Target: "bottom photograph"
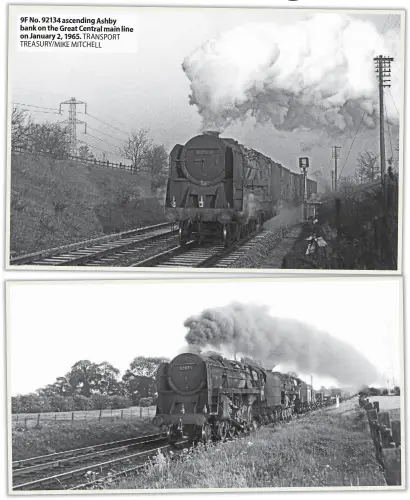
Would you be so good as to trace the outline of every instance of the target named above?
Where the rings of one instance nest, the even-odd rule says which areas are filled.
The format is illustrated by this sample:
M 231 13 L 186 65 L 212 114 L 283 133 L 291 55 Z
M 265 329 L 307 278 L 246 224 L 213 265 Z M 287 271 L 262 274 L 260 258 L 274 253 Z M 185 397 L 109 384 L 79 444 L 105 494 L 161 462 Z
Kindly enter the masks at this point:
M 9 493 L 95 492 L 204 491 L 240 491 L 405 489 L 404 467 L 403 340 L 402 278 L 303 278 L 99 281 L 7 282 L 7 302 Z

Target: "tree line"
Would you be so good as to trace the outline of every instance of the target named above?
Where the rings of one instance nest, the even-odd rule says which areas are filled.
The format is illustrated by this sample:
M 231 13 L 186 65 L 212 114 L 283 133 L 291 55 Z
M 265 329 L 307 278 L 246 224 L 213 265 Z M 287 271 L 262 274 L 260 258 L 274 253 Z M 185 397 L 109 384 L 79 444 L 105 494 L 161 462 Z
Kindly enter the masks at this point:
M 61 123 L 52 123 L 48 122 L 36 123 L 28 112 L 17 107 L 13 107 L 11 119 L 11 140 L 12 148 L 21 148 L 33 154 L 44 154 L 56 160 L 68 159 L 72 154 L 69 127 Z M 143 128 L 132 131 L 126 140 L 122 141 L 123 145 L 117 148 L 116 154 L 131 161 L 132 170 L 146 172 L 150 175 L 152 191 L 165 187 L 168 172 L 168 154 L 164 146 L 156 143 L 150 138 L 148 129 Z M 76 148 L 75 154 L 79 159 L 87 162 L 95 160 L 106 162 L 110 162 L 110 154 L 105 151 L 95 154 L 88 144 L 83 143 Z
M 358 154 L 353 175 L 338 176 L 337 185 L 339 191 L 344 191 L 359 185 L 374 182 L 380 179 L 381 174 L 380 161 L 380 155 L 370 150 L 367 150 Z M 329 182 L 329 173 L 324 171 L 322 166 L 322 170 L 318 170 L 312 173 L 322 185 L 327 193 L 333 190 Z M 387 158 L 387 173 L 390 175 L 397 175 L 394 165 L 394 157 Z
M 57 377 L 54 383 L 49 384 L 33 393 L 12 397 L 12 413 L 32 413 L 113 409 L 127 408 L 134 405 L 151 406 L 156 400 L 156 393 L 155 374 L 158 367 L 162 362 L 169 361 L 165 358 L 136 356 L 121 378 L 119 370 L 107 362 L 97 364 L 87 360 L 77 361 L 66 375 Z

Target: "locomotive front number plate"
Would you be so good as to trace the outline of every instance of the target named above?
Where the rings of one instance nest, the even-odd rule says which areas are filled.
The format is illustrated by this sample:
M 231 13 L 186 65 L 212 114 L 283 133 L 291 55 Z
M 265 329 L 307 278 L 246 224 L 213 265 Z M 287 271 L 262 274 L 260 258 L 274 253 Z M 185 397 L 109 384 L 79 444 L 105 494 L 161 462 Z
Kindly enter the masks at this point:
M 213 150 L 195 150 L 195 155 L 202 155 L 200 156 L 207 155 L 212 155 L 218 150 L 211 149 Z
M 183 371 L 192 370 L 192 366 L 190 365 L 183 365 L 179 367 L 180 371 Z

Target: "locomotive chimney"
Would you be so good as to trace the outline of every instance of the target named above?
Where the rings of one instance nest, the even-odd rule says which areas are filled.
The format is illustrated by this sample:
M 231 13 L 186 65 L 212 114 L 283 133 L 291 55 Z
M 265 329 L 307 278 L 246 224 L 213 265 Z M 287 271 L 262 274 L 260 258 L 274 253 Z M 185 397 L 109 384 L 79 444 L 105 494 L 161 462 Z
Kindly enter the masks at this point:
M 204 131 L 203 134 L 206 135 L 212 135 L 218 137 L 219 137 L 219 136 L 221 132 L 217 131 L 213 131 L 207 130 L 209 131 Z

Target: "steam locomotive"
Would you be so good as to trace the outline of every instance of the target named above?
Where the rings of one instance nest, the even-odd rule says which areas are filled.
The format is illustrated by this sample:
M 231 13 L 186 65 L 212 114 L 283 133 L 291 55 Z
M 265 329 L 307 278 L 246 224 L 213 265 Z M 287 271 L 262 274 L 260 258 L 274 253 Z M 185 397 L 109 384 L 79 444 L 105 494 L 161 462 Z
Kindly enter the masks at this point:
M 289 170 L 256 150 L 249 149 L 230 138 L 220 138 L 218 132 L 208 131 L 191 139 L 183 146 L 179 144 L 175 145 L 170 154 L 170 171 L 167 186 L 165 207 L 168 220 L 179 222 L 179 239 L 182 246 L 192 239 L 201 242 L 210 237 L 219 237 L 227 245 L 247 234 L 255 231 L 267 220 L 275 216 L 280 202 L 299 204 L 303 201 L 303 176 Z M 306 190 L 308 198 L 317 191 L 317 183 L 306 178 Z
M 234 361 L 226 359 L 216 354 L 202 355 L 190 353 L 183 353 L 174 358 L 170 363 L 163 363 L 158 367 L 156 378 L 158 396 L 156 413 L 152 422 L 167 431 L 169 443 L 174 446 L 180 441 L 186 439 L 191 443 L 213 440 L 223 440 L 237 433 L 250 431 L 259 423 L 277 422 L 290 419 L 294 413 L 304 413 L 317 405 L 315 393 L 310 386 L 297 377 L 266 370 L 251 360 Z

